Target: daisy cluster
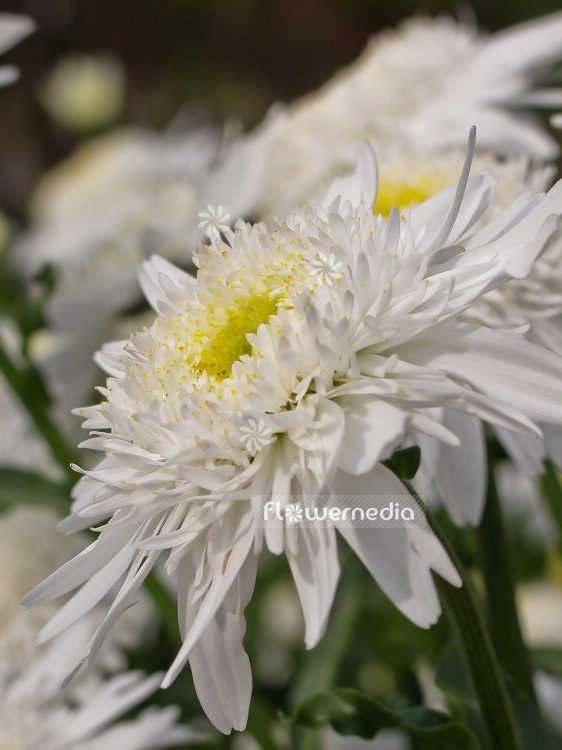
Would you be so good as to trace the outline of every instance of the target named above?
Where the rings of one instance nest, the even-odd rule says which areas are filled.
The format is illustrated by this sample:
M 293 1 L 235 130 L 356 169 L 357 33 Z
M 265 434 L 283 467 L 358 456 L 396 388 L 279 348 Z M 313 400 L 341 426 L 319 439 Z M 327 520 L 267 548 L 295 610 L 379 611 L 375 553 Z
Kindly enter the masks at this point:
M 7 577 L 0 634 L 0 732 L 13 749 L 164 748 L 208 739 L 177 723 L 177 709 L 148 709 L 135 719 L 113 725 L 115 719 L 179 677 L 188 661 L 199 700 L 212 725 L 225 734 L 246 728 L 252 692 L 252 667 L 244 646 L 245 614 L 257 581 L 258 561 L 268 553 L 285 556 L 303 614 L 305 647 L 314 648 L 325 634 L 339 584 L 341 538 L 400 613 L 422 629 L 432 627 L 442 614 L 436 575 L 455 588 L 463 582 L 455 563 L 426 517 L 389 528 L 348 523 L 300 524 L 302 499 L 335 498 L 350 511 L 357 498 L 413 498 L 392 461 L 397 451 L 419 445 L 422 459 L 413 486 L 454 525 L 479 525 L 484 511 L 488 473 L 487 442 L 492 434 L 518 468 L 533 476 L 562 467 L 562 181 L 555 182 L 558 145 L 535 112 L 560 108 L 562 88 L 541 86 L 546 68 L 562 58 L 562 13 L 489 36 L 451 18 L 413 19 L 372 39 L 361 57 L 318 90 L 291 104 L 274 106 L 261 125 L 247 134 L 192 125 L 178 136 L 123 128 L 88 143 L 41 181 L 32 200 L 30 226 L 14 240 L 13 257 L 31 298 L 37 295 L 37 273 L 47 265 L 55 272 L 43 328 L 20 340 L 11 320 L 0 321 L 1 341 L 14 370 L 45 378 L 51 401 L 38 417 L 9 397 L 18 378 L 0 382 L 0 411 L 9 430 L 3 462 L 19 478 L 30 469 L 59 488 L 64 482 L 42 437 L 71 435 L 70 407 L 89 435 L 80 445 L 98 457 L 81 459 L 69 514 L 56 528 L 80 540 L 63 555 L 50 536 L 44 547 L 32 539 L 54 521 L 40 516 L 17 522 L 0 554 L 17 572 L 30 566 L 22 547 L 42 559 L 26 576 Z M 149 677 L 126 668 L 125 649 L 149 642 L 156 616 L 142 595 L 146 579 L 176 599 L 180 641 L 167 672 Z M 0 14 L 0 52 L 33 30 L 31 22 Z M 94 362 L 108 375 L 96 404 L 83 406 L 97 375 Z M 273 500 L 286 513 L 279 523 L 256 523 Z M 15 612 L 13 602 L 34 586 L 21 602 L 34 613 Z M 0 83 L 14 79 L 15 71 L 2 67 Z M 37 638 L 42 650 L 32 659 L 29 646 Z

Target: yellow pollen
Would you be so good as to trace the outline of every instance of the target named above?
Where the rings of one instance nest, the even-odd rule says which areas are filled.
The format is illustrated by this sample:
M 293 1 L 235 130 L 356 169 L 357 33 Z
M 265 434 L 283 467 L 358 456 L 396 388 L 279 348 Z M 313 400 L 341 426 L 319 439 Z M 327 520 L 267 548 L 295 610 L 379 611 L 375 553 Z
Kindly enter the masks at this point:
M 277 313 L 277 302 L 266 297 L 252 296 L 244 304 L 230 309 L 230 314 L 226 322 L 206 345 L 194 367 L 195 371 L 201 374 L 206 371 L 208 375 L 212 375 L 218 380 L 222 380 L 230 375 L 233 363 L 240 360 L 241 356 L 251 354 L 253 348 L 247 339 L 247 334 L 256 333 L 260 324 L 268 322 L 270 316 Z

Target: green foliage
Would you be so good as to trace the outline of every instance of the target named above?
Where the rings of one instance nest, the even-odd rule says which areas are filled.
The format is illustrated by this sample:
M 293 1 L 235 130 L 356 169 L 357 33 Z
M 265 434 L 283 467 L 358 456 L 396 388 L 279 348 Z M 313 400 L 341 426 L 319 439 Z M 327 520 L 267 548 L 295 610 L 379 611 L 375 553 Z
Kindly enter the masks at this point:
M 421 451 L 419 446 L 415 445 L 407 448 L 396 451 L 390 459 L 384 462 L 386 466 L 392 470 L 398 477 L 404 480 L 410 480 L 414 478 L 419 468 L 421 460 Z
M 6 467 L 0 467 L 0 510 L 5 510 L 11 506 L 26 503 L 49 507 L 67 514 L 70 502 L 69 489 L 67 485 L 55 482 L 37 474 Z
M 383 728 L 400 728 L 414 736 L 432 742 L 435 747 L 449 747 L 458 750 L 478 750 L 481 746 L 473 732 L 446 714 L 422 707 L 393 710 L 370 696 L 353 689 L 338 689 L 317 694 L 302 702 L 296 709 L 292 719 L 295 724 L 317 728 L 329 723 L 339 734 L 373 738 Z

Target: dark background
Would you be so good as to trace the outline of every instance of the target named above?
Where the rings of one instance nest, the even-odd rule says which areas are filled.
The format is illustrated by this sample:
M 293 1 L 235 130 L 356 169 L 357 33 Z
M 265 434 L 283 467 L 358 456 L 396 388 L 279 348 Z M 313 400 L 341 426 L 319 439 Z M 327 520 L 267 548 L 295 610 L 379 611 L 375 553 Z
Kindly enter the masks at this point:
M 39 30 L 1 58 L 1 62 L 19 65 L 22 76 L 16 84 L 0 91 L 0 206 L 13 217 L 23 219 L 30 192 L 41 173 L 72 151 L 79 144 L 79 137 L 64 131 L 51 120 L 40 105 L 38 94 L 46 74 L 62 55 L 78 52 L 114 54 L 123 63 L 127 78 L 127 96 L 121 123 L 133 123 L 156 128 L 164 128 L 186 103 L 218 122 L 228 116 L 237 115 L 247 128 L 257 124 L 274 99 L 290 100 L 318 87 L 342 66 L 356 59 L 370 35 L 415 13 L 447 13 L 474 14 L 480 27 L 495 30 L 562 8 L 561 0 L 497 0 L 493 2 L 478 0 L 470 5 L 436 0 L 379 2 L 368 0 L 0 0 L 1 11 L 28 14 L 36 20 Z

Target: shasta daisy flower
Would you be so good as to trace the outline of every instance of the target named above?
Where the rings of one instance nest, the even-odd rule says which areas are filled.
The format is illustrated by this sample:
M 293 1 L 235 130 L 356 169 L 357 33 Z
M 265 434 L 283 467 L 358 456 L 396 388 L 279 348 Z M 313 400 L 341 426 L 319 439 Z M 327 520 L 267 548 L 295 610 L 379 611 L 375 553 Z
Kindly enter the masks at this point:
M 510 277 L 527 274 L 555 231 L 562 202 L 562 183 L 545 197 L 526 195 L 473 235 L 468 231 L 488 205 L 495 181 L 487 172 L 468 177 L 474 139 L 458 185 L 438 193 L 403 217 L 394 208 L 387 219 L 374 213 L 376 162 L 368 144 L 363 148 L 355 176 L 335 181 L 318 208 L 304 207 L 269 228 L 240 222 L 199 252 L 196 280 L 157 256 L 144 264 L 139 275 L 145 294 L 159 315 L 154 323 L 123 342 L 107 345 L 97 359 L 109 374 L 102 404 L 79 410 L 93 435 L 84 445 L 104 452 L 103 460 L 76 485 L 72 515 L 59 526 L 65 533 L 105 521 L 94 545 L 52 575 L 23 600 L 26 607 L 42 603 L 82 585 L 80 591 L 59 611 L 45 634 L 54 635 L 75 622 L 120 580 L 121 586 L 104 622 L 88 648 L 92 660 L 113 623 L 133 602 L 135 593 L 165 549 L 169 572 L 177 571 L 179 620 L 183 644 L 162 685 L 169 685 L 189 659 L 202 706 L 221 732 L 244 728 L 251 691 L 250 665 L 241 643 L 245 629 L 243 613 L 253 591 L 258 554 L 266 545 L 273 553 L 286 553 L 304 611 L 306 646 L 313 647 L 324 632 L 339 574 L 334 526 L 256 525 L 253 514 L 272 495 L 289 502 L 301 495 L 405 495 L 399 479 L 383 465 L 412 429 L 456 446 L 459 440 L 425 413 L 429 407 L 448 407 L 530 435 L 539 432 L 533 420 L 562 421 L 562 362 L 558 357 L 512 335 L 457 321 L 469 303 Z M 441 613 L 430 570 L 459 585 L 459 576 L 428 526 L 390 528 L 337 528 L 396 606 L 417 625 L 428 628 Z M 314 271 L 320 253 L 341 265 L 342 273 L 330 282 Z
M 23 672 L 0 672 L 0 732 L 3 747 L 12 750 L 100 750 L 120 747 L 129 750 L 154 750 L 182 745 L 189 741 L 200 742 L 208 738 L 178 723 L 179 709 L 173 706 L 163 709 L 146 709 L 136 719 L 114 723 L 117 719 L 149 697 L 157 688 L 161 678 L 158 674 L 147 678 L 142 672 L 130 671 L 105 679 L 100 674 L 90 675 L 88 679 L 74 685 L 73 689 L 60 692 L 61 665 L 76 648 L 81 648 L 73 632 L 71 638 L 59 639 L 49 644 Z
M 559 148 L 557 143 L 527 110 L 539 107 L 560 108 L 561 87 L 537 88 L 546 67 L 562 58 L 562 13 L 557 13 L 488 35 L 477 30 L 474 25 L 447 17 L 416 17 L 372 37 L 362 55 L 348 67 L 341 70 L 321 88 L 287 106 L 275 105 L 261 126 L 232 146 L 223 170 L 217 177 L 213 200 L 227 202 L 235 214 L 268 220 L 273 215 L 283 215 L 303 201 L 313 202 L 324 193 L 334 175 L 352 171 L 362 141 L 369 138 L 379 153 L 413 151 L 426 156 L 446 149 L 463 147 L 468 129 L 475 123 L 479 133 L 479 149 L 499 155 L 527 154 L 541 160 L 556 158 Z
M 432 411 L 432 417 L 459 437 L 463 445 L 462 452 L 419 434 L 413 435 L 413 441 L 422 445 L 422 469 L 416 478 L 418 489 L 427 496 L 440 495 L 454 521 L 460 524 L 479 524 L 484 506 L 487 480 L 485 436 L 482 421 L 471 415 L 444 408 Z M 460 319 L 492 328 L 515 330 L 524 327 L 530 327 L 525 337 L 562 355 L 561 321 L 562 317 L 562 237 L 552 240 L 544 254 L 536 261 L 528 277 L 515 279 L 490 291 L 472 302 Z M 458 151 L 450 151 L 429 157 L 404 151 L 400 153 L 385 153 L 379 174 L 376 210 L 387 216 L 394 204 L 404 213 L 452 182 L 463 161 Z M 554 169 L 550 166 L 531 164 L 526 156 L 501 160 L 486 154 L 479 154 L 473 164 L 480 169 L 489 169 L 497 180 L 494 195 L 486 210 L 473 228 L 482 226 L 499 214 L 524 191 L 540 192 L 551 184 Z M 562 467 L 562 427 L 541 424 L 542 438 L 523 434 L 497 426 L 495 432 L 512 458 L 527 472 L 533 474 L 542 474 L 544 458 L 549 457 Z

